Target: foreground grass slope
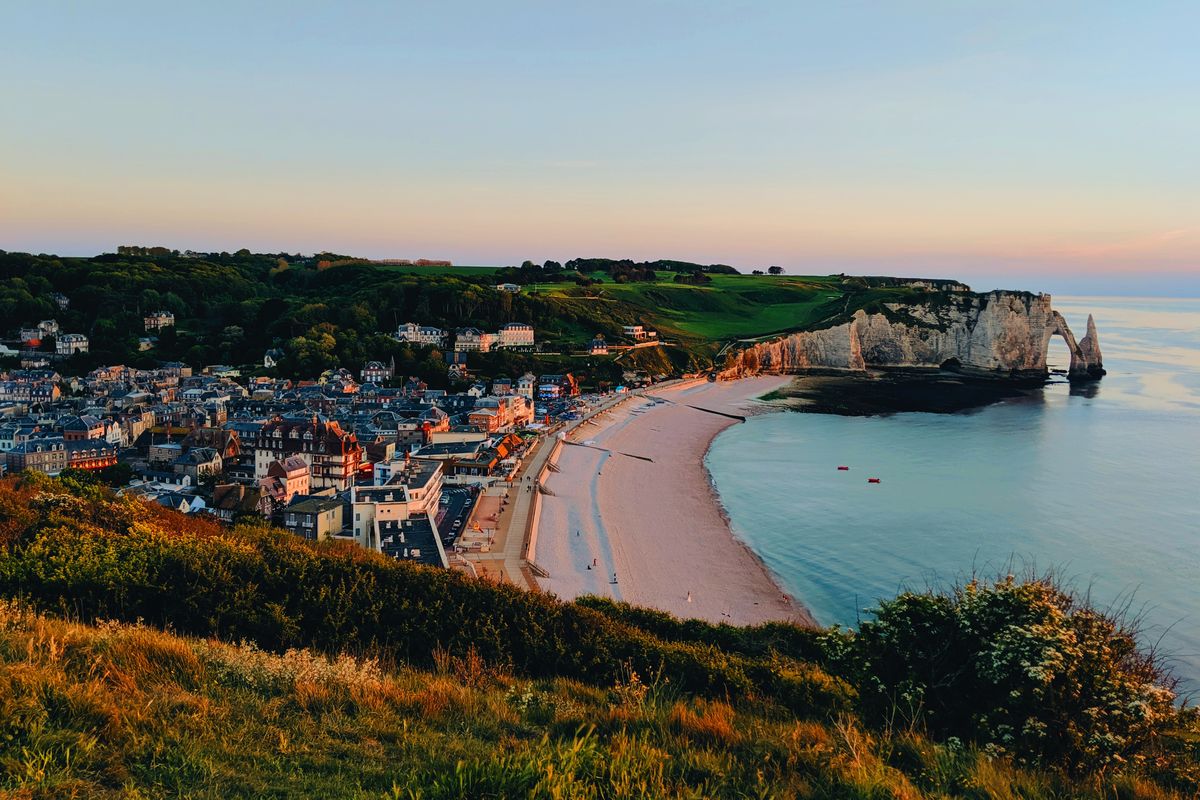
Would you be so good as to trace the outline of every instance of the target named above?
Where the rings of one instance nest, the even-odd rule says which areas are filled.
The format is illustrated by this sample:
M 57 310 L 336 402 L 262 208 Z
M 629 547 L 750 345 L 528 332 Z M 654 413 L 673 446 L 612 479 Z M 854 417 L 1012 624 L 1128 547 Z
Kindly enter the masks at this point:
M 691 621 L 593 598 L 570 604 L 338 547 L 315 547 L 261 527 L 232 530 L 113 496 L 85 480 L 28 476 L 0 481 L 0 595 L 17 599 L 0 603 L 0 791 L 14 797 L 469 797 L 1186 798 L 1200 790 L 1196 718 L 1171 706 L 1170 681 L 1118 623 L 1040 581 L 969 587 L 951 595 L 901 595 L 858 632 L 815 631 L 779 624 L 745 628 Z
M 153 798 L 157 797 L 522 798 L 907 798 L 934 797 L 1016 798 L 1183 798 L 1134 775 L 1082 780 L 1053 772 L 1024 770 L 975 748 L 934 744 L 913 733 L 874 734 L 849 713 L 825 720 L 802 720 L 766 701 L 736 703 L 687 696 L 661 675 L 648 680 L 631 672 L 607 688 L 569 679 L 531 680 L 488 669 L 479 661 L 441 657 L 439 670 L 381 669 L 376 661 L 325 657 L 303 649 L 273 655 L 255 647 L 172 635 L 139 625 L 111 623 L 89 626 L 48 618 L 11 603 L 0 604 L 0 786 L 12 797 Z

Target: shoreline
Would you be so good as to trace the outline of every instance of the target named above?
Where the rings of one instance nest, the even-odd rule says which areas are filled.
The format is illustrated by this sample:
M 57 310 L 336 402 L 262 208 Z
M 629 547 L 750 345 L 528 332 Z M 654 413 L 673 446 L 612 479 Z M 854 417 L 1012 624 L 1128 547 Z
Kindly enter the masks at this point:
M 770 376 L 715 383 L 696 381 L 633 397 L 571 433 L 561 446 L 556 469 L 545 477 L 549 493 L 542 497 L 535 558 L 550 577 L 537 579 L 540 587 L 567 600 L 590 594 L 666 611 L 678 617 L 737 624 L 789 621 L 813 627 L 817 624 L 802 603 L 788 595 L 762 559 L 734 531 L 705 460 L 714 438 L 737 421 L 689 406 L 742 415 L 761 396 L 789 382 L 788 376 Z

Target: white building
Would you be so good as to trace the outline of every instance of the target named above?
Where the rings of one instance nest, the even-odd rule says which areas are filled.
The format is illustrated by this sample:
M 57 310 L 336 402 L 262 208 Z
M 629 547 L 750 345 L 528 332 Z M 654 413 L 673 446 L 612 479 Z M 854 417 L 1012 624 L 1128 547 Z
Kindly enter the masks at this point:
M 443 484 L 443 465 L 437 462 L 413 460 L 408 458 L 374 464 L 374 487 L 353 487 L 350 494 L 352 511 L 351 525 L 355 539 L 361 546 L 379 550 L 378 524 L 387 520 L 399 521 L 406 520 L 415 515 L 427 515 L 431 520 L 438 512 Z
M 537 377 L 531 373 L 527 373 L 518 379 L 515 390 L 517 394 L 531 401 L 533 400 L 537 384 Z
M 399 341 L 427 345 L 442 346 L 446 338 L 446 332 L 442 329 L 430 326 L 423 326 L 410 321 L 399 326 L 393 337 Z
M 89 342 L 87 337 L 82 334 L 73 333 L 71 334 L 65 334 L 57 338 L 56 343 L 56 353 L 60 355 L 69 356 L 79 353 L 87 353 L 89 348 Z
M 633 339 L 636 341 L 640 341 L 652 338 L 656 338 L 657 335 L 655 331 L 647 330 L 641 325 L 627 325 L 622 327 L 624 335 Z
M 458 329 L 454 347 L 455 351 L 468 351 L 489 352 L 494 344 L 495 335 L 470 327 Z
M 157 330 L 167 327 L 173 327 L 175 324 L 175 319 L 173 313 L 165 310 L 160 310 L 146 315 L 144 318 L 144 327 L 146 331 Z
M 533 349 L 535 341 L 535 335 L 533 326 L 526 323 L 513 322 L 501 326 L 497 334 L 497 341 L 496 346 L 502 348 L 525 349 Z
M 512 293 L 519 293 L 522 287 L 520 285 L 511 283 L 502 283 L 496 285 L 495 290 Z

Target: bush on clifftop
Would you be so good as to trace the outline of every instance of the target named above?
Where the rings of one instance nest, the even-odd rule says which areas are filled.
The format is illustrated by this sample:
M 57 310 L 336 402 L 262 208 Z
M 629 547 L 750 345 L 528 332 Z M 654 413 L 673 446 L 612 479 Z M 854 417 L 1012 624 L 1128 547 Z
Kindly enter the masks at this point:
M 942 739 L 955 738 L 976 743 L 993 753 L 1013 757 L 1020 763 L 1058 764 L 1076 771 L 1105 770 L 1155 757 L 1161 734 L 1178 720 L 1173 679 L 1158 658 L 1137 648 L 1136 631 L 1120 614 L 1102 612 L 1048 578 L 1019 582 L 1011 576 L 992 583 L 972 581 L 945 594 L 908 592 L 879 605 L 873 620 L 862 623 L 857 633 L 831 636 L 837 666 L 858 688 L 861 711 L 875 724 L 922 730 Z

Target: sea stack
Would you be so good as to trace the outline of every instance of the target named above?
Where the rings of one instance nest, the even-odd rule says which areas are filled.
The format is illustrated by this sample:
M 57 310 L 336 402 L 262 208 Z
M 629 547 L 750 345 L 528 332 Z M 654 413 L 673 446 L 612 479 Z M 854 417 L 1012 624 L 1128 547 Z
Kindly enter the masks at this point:
M 1081 364 L 1072 366 L 1071 379 L 1097 379 L 1103 376 L 1106 372 L 1103 367 L 1102 355 L 1098 339 L 1098 334 L 1093 317 L 1090 313 L 1087 320 L 1086 334 L 1078 343 L 1078 347 Z

